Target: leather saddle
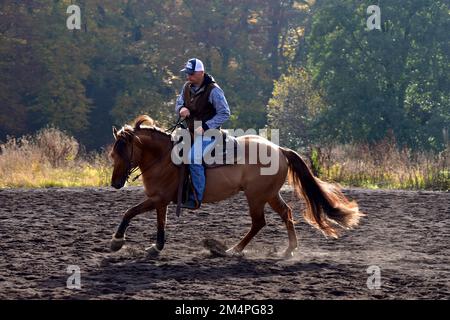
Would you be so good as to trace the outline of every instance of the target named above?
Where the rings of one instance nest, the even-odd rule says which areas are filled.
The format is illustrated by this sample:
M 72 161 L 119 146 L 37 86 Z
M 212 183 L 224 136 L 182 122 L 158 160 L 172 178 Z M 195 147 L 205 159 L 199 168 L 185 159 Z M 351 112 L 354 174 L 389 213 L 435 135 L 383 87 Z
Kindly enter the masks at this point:
M 236 137 L 231 136 L 226 130 L 221 129 L 222 139 L 216 142 L 215 140 L 210 146 L 211 150 L 210 157 L 207 151 L 203 160 L 203 164 L 206 169 L 219 167 L 221 166 L 237 164 L 240 159 L 242 159 L 242 155 L 241 146 L 239 142 Z

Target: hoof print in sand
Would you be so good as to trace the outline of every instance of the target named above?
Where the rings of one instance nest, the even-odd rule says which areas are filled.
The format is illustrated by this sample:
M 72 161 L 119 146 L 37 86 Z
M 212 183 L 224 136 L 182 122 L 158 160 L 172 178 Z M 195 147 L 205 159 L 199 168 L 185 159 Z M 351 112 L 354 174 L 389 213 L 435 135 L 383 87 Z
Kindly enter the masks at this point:
M 210 251 L 211 255 L 214 256 L 218 256 L 223 257 L 227 256 L 227 248 L 224 244 L 217 240 L 213 239 L 204 239 L 203 242 L 203 246 Z

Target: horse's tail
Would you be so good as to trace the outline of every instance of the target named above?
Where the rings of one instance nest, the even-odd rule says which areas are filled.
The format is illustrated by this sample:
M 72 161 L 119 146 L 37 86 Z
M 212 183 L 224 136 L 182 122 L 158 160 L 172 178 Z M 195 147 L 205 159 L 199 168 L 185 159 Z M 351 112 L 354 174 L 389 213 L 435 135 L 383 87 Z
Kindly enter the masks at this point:
M 350 229 L 358 225 L 360 217 L 364 215 L 359 210 L 356 202 L 347 200 L 340 190 L 338 186 L 323 181 L 315 177 L 299 154 L 292 150 L 285 148 L 280 148 L 288 160 L 289 172 L 289 182 L 293 185 L 298 196 L 302 195 L 306 202 L 306 209 L 303 214 L 306 221 L 311 225 L 322 231 L 326 236 L 330 236 L 336 238 L 339 236 L 339 231 L 335 226 L 339 226 L 345 229 Z

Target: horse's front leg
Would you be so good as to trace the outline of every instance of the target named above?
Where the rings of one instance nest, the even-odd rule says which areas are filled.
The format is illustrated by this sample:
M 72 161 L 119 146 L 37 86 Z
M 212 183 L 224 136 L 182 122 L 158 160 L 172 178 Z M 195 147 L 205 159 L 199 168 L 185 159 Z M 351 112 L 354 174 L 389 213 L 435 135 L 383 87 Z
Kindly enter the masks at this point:
M 154 203 L 150 200 L 152 199 L 148 199 L 131 208 L 126 211 L 121 222 L 112 238 L 111 243 L 111 251 L 117 251 L 122 248 L 125 242 L 125 234 L 131 220 L 137 215 L 144 212 L 149 211 L 155 208 Z
M 151 246 L 148 248 L 146 248 L 147 253 L 152 256 L 158 255 L 160 253 L 164 246 L 165 242 L 165 230 L 166 220 L 167 206 L 164 206 L 156 208 L 157 214 L 157 236 L 156 243 Z

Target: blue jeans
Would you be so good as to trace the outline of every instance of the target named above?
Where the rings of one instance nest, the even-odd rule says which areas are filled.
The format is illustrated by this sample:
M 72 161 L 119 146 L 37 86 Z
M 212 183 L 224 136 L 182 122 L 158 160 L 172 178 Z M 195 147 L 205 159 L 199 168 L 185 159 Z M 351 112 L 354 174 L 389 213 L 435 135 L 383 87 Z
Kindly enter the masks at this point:
M 203 156 L 209 150 L 208 146 L 212 144 L 215 141 L 209 137 L 197 136 L 196 135 L 193 146 L 191 148 L 189 158 L 190 162 L 189 167 L 194 188 L 199 202 L 203 201 L 203 196 L 205 188 L 206 181 L 205 176 L 205 169 L 202 164 Z M 195 200 L 193 194 L 190 194 L 190 199 Z

